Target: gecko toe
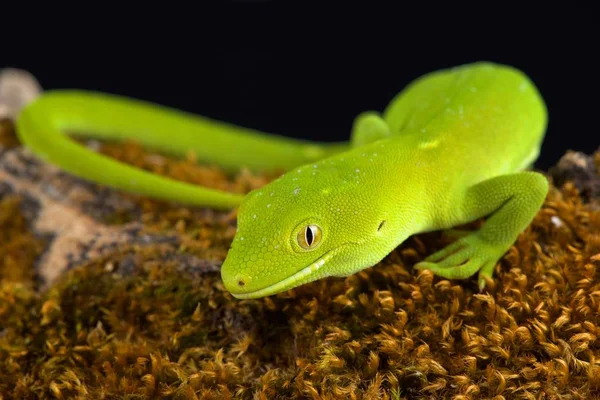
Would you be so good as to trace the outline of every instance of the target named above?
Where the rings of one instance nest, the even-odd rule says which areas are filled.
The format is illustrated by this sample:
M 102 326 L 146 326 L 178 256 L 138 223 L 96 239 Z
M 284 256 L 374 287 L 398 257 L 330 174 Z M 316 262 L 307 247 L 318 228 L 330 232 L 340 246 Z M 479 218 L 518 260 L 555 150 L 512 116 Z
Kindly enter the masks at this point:
M 497 261 L 503 254 L 503 247 L 489 244 L 482 240 L 477 233 L 471 233 L 426 258 L 423 261 L 416 264 L 415 268 L 420 270 L 425 269 L 432 271 L 436 275 L 448 279 L 467 279 L 479 271 L 479 286 L 486 284 L 486 278 L 490 279 Z

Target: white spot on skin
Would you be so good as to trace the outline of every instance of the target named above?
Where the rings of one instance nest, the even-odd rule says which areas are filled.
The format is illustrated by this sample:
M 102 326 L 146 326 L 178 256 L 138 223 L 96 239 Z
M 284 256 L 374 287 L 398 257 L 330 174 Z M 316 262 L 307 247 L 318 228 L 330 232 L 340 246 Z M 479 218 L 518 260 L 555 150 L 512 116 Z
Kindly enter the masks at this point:
M 242 237 L 241 236 L 240 241 L 243 241 L 244 239 L 244 237 Z
M 298 195 L 300 193 L 301 189 L 297 187 L 297 188 L 294 189 L 293 193 L 294 195 Z
M 271 191 L 270 196 L 273 196 L 274 194 L 274 192 L 272 192 Z
M 253 216 L 253 219 L 257 219 L 257 215 L 255 213 Z
M 358 168 L 354 171 L 357 173 L 361 172 L 360 171 Z
M 317 164 L 313 164 L 313 168 L 317 168 Z
M 528 85 L 527 81 L 523 81 L 520 85 L 519 87 L 519 91 L 522 92 L 526 91 L 526 90 L 528 86 Z
M 266 207 L 268 208 L 272 207 L 271 206 L 270 202 L 269 205 L 268 203 Z

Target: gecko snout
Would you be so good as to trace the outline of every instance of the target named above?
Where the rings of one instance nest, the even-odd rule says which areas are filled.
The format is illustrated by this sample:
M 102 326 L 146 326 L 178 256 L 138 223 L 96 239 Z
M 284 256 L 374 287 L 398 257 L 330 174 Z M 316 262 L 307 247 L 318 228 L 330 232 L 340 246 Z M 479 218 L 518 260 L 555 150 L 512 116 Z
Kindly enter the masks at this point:
M 227 259 L 223 264 L 221 268 L 221 277 L 224 285 L 227 290 L 232 293 L 243 293 L 247 291 L 249 286 L 252 281 L 251 277 L 241 272 L 236 271 Z

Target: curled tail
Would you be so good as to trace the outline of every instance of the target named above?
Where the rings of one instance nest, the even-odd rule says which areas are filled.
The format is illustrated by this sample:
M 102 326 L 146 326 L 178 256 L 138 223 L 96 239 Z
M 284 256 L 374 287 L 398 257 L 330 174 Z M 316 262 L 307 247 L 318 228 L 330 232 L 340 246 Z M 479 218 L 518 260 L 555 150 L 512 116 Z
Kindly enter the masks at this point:
M 153 198 L 200 206 L 227 209 L 238 206 L 245 196 L 190 184 L 164 177 L 142 170 L 95 152 L 74 141 L 67 135 L 91 138 L 117 140 L 134 139 L 147 148 L 180 158 L 193 151 L 199 160 L 218 165 L 230 172 L 243 167 L 256 171 L 286 171 L 299 165 L 314 161 L 346 148 L 346 144 L 318 144 L 265 133 L 233 125 L 143 101 L 102 93 L 73 90 L 46 91 L 22 110 L 16 120 L 16 130 L 21 142 L 40 158 L 56 165 L 73 175 L 118 189 L 148 196 Z

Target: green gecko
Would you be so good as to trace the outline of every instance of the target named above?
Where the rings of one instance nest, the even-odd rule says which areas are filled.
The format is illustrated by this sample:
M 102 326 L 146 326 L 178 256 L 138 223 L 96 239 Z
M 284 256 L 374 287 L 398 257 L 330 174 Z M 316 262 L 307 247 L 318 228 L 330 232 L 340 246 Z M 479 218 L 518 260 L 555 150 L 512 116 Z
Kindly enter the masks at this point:
M 349 142 L 317 143 L 268 134 L 141 101 L 106 94 L 72 90 L 48 91 L 25 108 L 16 120 L 18 136 L 35 154 L 75 175 L 117 188 L 180 203 L 225 209 L 239 207 L 236 233 L 220 272 L 225 287 L 235 298 L 248 299 L 270 296 L 325 277 L 344 277 L 375 265 L 411 235 L 447 229 L 485 217 L 482 228 L 459 237 L 456 241 L 413 266 L 417 269 L 427 269 L 446 279 L 466 279 L 477 273 L 481 290 L 498 262 L 536 215 L 549 191 L 546 177 L 529 169 L 538 156 L 547 125 L 547 108 L 534 83 L 522 72 L 512 67 L 488 62 L 479 62 L 428 73 L 415 80 L 395 96 L 383 112 L 367 111 L 355 117 Z M 230 172 L 243 166 L 256 171 L 285 171 L 280 177 L 244 196 L 188 184 L 140 170 L 94 152 L 67 138 L 67 134 L 114 140 L 134 138 L 149 148 L 180 157 L 192 149 L 204 162 L 217 163 Z

